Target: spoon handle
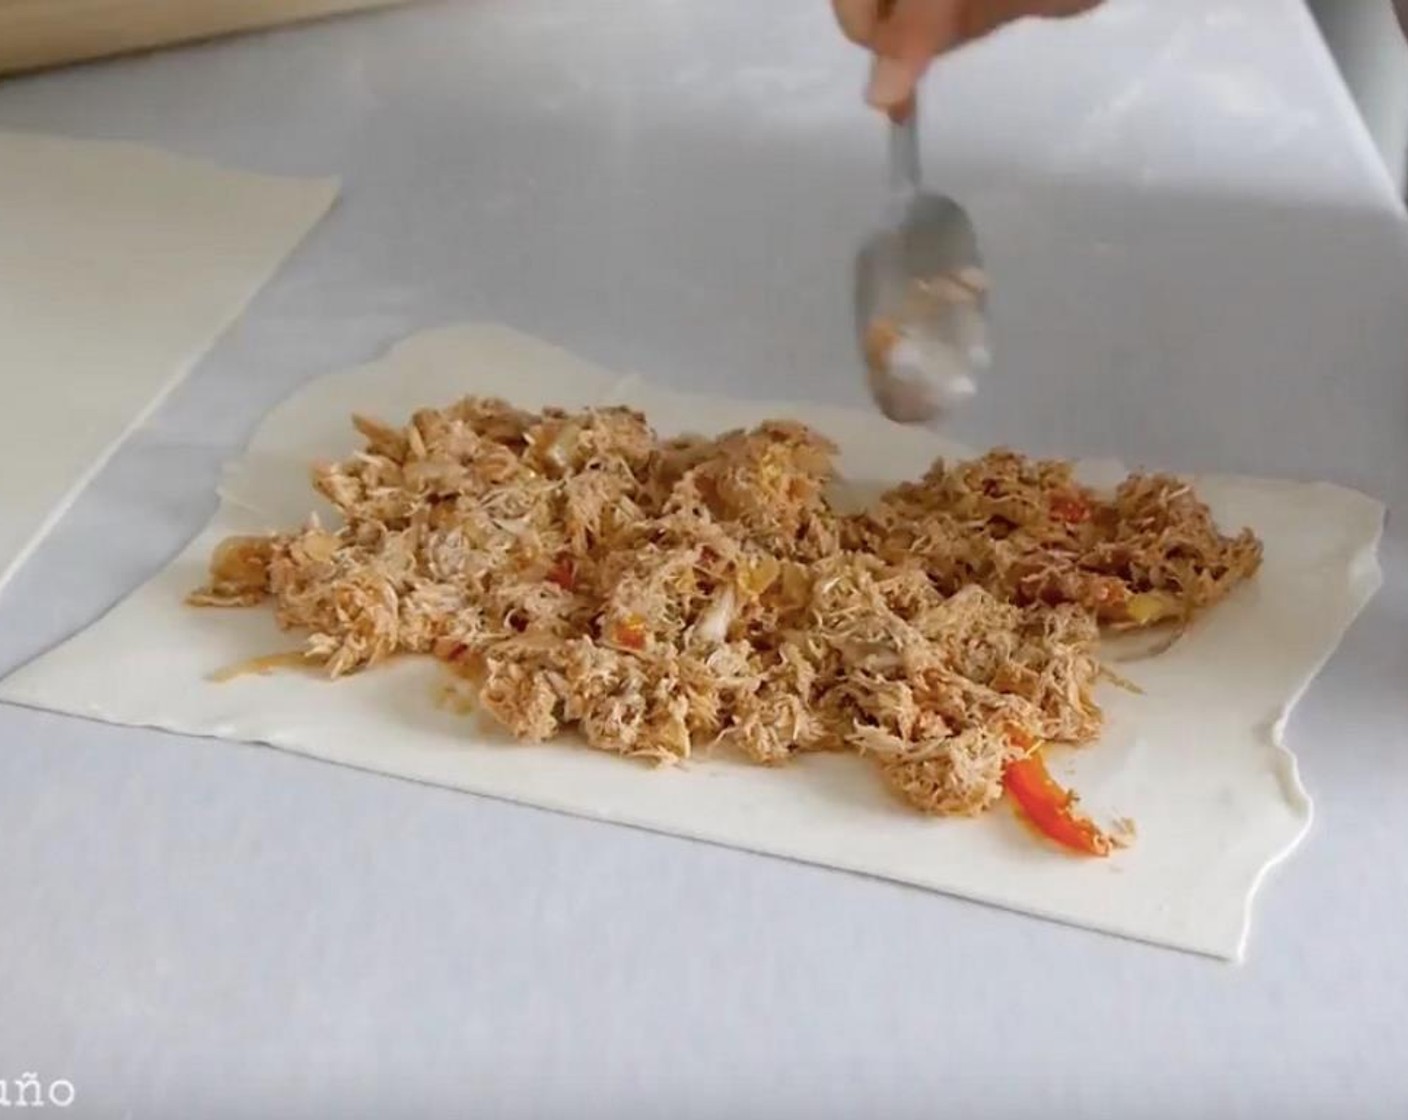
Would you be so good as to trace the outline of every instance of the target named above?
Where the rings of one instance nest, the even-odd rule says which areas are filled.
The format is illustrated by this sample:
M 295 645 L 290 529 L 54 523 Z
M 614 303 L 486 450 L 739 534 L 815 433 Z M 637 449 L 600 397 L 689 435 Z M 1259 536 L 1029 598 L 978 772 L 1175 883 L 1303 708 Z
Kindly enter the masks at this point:
M 917 122 L 918 118 L 917 102 L 911 101 L 905 106 L 891 114 L 891 124 L 889 146 L 891 188 L 895 195 L 907 199 L 920 193 L 922 184 L 922 173 Z

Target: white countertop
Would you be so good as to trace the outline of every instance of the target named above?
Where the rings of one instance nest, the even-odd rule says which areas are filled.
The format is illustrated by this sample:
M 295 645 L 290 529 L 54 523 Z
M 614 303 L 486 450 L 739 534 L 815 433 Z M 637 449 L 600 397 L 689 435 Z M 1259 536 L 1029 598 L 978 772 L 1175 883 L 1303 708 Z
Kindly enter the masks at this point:
M 1408 532 L 1394 516 L 1384 553 L 1388 584 L 1296 714 L 1289 733 L 1318 808 L 1314 834 L 1262 893 L 1249 962 L 1239 970 L 868 880 L 345 771 L 276 753 L 0 709 L 0 1077 L 68 1078 L 78 1089 L 71 1115 L 633 1117 L 1254 1117 L 1402 1117 L 1408 1109 L 1408 901 Z M 123 450 L 0 603 L 0 669 L 87 621 L 162 563 L 211 512 L 216 471 L 261 413 L 303 378 L 366 359 L 414 328 L 461 319 L 500 319 L 615 368 L 723 392 L 865 404 L 849 340 L 848 259 L 880 199 L 882 134 L 857 103 L 864 62 L 836 40 L 821 0 L 485 0 L 407 10 L 0 84 L 0 127 L 136 139 L 257 169 L 344 175 L 343 203 L 158 417 Z M 1090 25 L 1022 30 L 952 61 L 931 85 L 927 157 L 934 181 L 971 203 L 991 259 L 1001 368 L 955 436 L 1181 468 L 1331 478 L 1408 509 L 1408 232 L 1388 178 L 1299 0 L 1116 0 Z

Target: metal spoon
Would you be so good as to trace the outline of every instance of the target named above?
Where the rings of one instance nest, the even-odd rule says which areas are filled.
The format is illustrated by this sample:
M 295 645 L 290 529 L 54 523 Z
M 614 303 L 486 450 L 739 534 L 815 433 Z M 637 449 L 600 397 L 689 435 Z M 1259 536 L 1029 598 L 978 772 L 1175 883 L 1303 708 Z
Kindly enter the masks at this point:
M 987 344 L 987 286 L 974 226 L 965 210 L 951 198 L 923 192 L 916 105 L 892 117 L 890 137 L 890 196 L 881 230 L 868 239 L 857 257 L 855 273 L 855 317 L 857 334 L 873 397 L 887 417 L 901 423 L 927 423 L 963 404 L 977 392 L 974 375 L 991 364 Z

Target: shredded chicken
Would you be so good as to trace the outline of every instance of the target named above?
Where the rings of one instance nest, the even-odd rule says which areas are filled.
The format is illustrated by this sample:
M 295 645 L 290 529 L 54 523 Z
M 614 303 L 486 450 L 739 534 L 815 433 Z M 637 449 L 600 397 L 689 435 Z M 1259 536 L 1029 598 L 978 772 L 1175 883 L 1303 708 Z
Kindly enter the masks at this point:
M 1069 463 L 1031 461 L 1009 451 L 996 451 L 969 463 L 937 463 L 920 483 L 901 485 L 885 495 L 875 507 L 848 525 L 847 547 L 868 550 L 890 561 L 915 560 L 945 594 L 976 583 L 1017 606 L 1073 604 L 1094 615 L 1102 625 L 1126 630 L 1189 616 L 1220 601 L 1231 589 L 1254 574 L 1261 563 L 1262 546 L 1249 529 L 1230 539 L 1220 534 L 1209 511 L 1184 482 L 1165 476 L 1131 476 L 1112 495 L 1102 496 L 1076 482 Z
M 271 600 L 281 626 L 306 634 L 305 655 L 334 677 L 371 667 L 398 653 L 433 654 L 478 695 L 478 706 L 524 741 L 543 741 L 573 729 L 593 748 L 668 764 L 716 743 L 760 764 L 781 764 L 801 751 L 851 751 L 874 761 L 887 784 L 916 809 L 942 815 L 982 813 L 1002 795 L 1004 769 L 1035 742 L 1090 743 L 1103 721 L 1094 697 L 1100 627 L 1135 628 L 1186 618 L 1218 601 L 1259 567 L 1261 546 L 1249 532 L 1225 538 L 1185 483 L 1163 476 L 1132 476 L 1110 496 L 1077 485 L 1069 466 L 998 451 L 969 463 L 937 464 L 922 481 L 897 487 L 860 515 L 842 516 L 828 501 L 834 446 L 802 425 L 777 421 L 711 438 L 658 439 L 641 414 L 624 408 L 528 413 L 496 400 L 468 398 L 442 410 L 420 410 L 404 428 L 356 417 L 366 448 L 348 461 L 315 467 L 312 484 L 339 514 L 338 528 L 324 528 L 314 516 L 301 531 L 226 540 L 213 555 L 209 583 L 189 599 L 201 606 L 245 606 Z

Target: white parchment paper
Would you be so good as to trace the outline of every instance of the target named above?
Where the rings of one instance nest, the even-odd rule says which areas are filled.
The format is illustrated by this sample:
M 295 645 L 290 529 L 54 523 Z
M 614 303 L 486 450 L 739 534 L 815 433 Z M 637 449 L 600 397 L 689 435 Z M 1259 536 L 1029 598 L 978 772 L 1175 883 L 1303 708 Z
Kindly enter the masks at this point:
M 1053 767 L 1095 811 L 1129 815 L 1139 825 L 1136 845 L 1107 861 L 1084 861 L 1043 847 L 1002 807 L 977 821 L 925 820 L 894 802 L 865 764 L 851 757 L 814 756 L 774 771 L 718 757 L 661 772 L 568 744 L 517 746 L 436 705 L 441 670 L 430 661 L 406 659 L 334 684 L 297 671 L 212 683 L 208 673 L 295 644 L 266 610 L 212 611 L 186 608 L 182 597 L 202 581 L 209 550 L 223 535 L 294 525 L 314 506 L 306 464 L 359 446 L 347 420 L 354 410 L 399 421 L 415 408 L 470 394 L 500 395 L 526 407 L 624 402 L 644 409 L 661 432 L 712 431 L 782 415 L 812 423 L 840 443 L 842 471 L 854 481 L 890 481 L 922 472 L 935 455 L 966 453 L 929 433 L 894 427 L 876 416 L 801 405 L 726 401 L 656 390 L 640 378 L 616 376 L 500 326 L 463 326 L 412 337 L 375 364 L 313 382 L 265 418 L 243 459 L 228 470 L 217 517 L 177 560 L 103 619 L 0 684 L 1 700 L 118 723 L 274 746 L 333 762 L 553 809 L 897 880 L 1120 935 L 1236 960 L 1244 953 L 1254 892 L 1267 870 L 1294 847 L 1310 823 L 1311 807 L 1282 739 L 1290 710 L 1381 582 L 1376 553 L 1384 512 L 1380 503 L 1338 487 L 1236 478 L 1201 477 L 1196 482 L 1225 527 L 1253 526 L 1267 545 L 1264 571 L 1162 656 L 1123 667 L 1145 694 L 1104 690 L 1109 726 L 1098 745 L 1054 756 Z M 1085 464 L 1091 480 L 1115 475 L 1119 464 Z
M 0 133 L 0 443 L 13 467 L 0 473 L 0 588 L 6 582 L 129 431 L 133 430 L 182 379 L 337 198 L 335 181 L 287 179 L 234 171 L 132 144 L 76 140 L 26 133 Z

